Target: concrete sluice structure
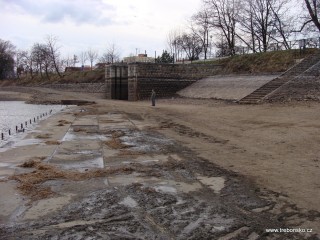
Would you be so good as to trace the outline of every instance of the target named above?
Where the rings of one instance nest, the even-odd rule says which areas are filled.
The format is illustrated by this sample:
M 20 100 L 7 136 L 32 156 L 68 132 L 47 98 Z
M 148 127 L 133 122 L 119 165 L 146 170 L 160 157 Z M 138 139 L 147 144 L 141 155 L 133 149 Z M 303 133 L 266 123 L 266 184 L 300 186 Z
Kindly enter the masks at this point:
M 106 68 L 106 99 L 112 99 L 136 101 L 150 98 L 151 90 L 153 89 L 157 92 L 157 97 L 170 97 L 175 95 L 180 90 L 188 86 L 202 78 L 218 74 L 221 69 L 221 65 L 205 64 L 162 64 L 140 63 L 133 63 L 129 64 L 117 64 L 111 65 Z

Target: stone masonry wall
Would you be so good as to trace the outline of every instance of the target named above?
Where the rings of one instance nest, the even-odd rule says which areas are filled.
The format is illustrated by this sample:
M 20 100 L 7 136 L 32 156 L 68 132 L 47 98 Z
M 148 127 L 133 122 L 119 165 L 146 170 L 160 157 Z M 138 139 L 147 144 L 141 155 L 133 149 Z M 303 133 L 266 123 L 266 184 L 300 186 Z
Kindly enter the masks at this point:
M 175 95 L 176 93 L 177 92 L 187 87 L 193 83 L 197 81 L 196 80 L 186 79 L 163 79 L 139 78 L 137 86 L 137 97 L 136 95 L 137 100 L 147 99 L 150 98 L 151 94 L 151 90 L 154 89 L 156 93 L 157 98 L 171 97 Z
M 320 101 L 320 62 L 318 62 L 298 76 L 294 78 L 266 97 L 265 101 L 270 102 L 287 102 L 293 100 L 298 101 L 311 100 L 316 101 Z
M 172 79 L 188 79 L 197 80 L 211 75 L 215 75 L 221 70 L 221 66 L 217 65 L 207 64 L 159 64 L 137 63 L 129 64 L 129 72 L 133 65 L 135 72 L 131 72 L 131 75 L 136 74 L 140 78 Z M 130 72 L 129 75 L 130 77 Z
M 105 83 L 76 83 L 72 84 L 48 84 L 40 86 L 43 87 L 66 91 L 74 92 L 78 92 L 97 93 L 105 93 L 106 89 Z
M 270 102 L 286 102 L 294 100 L 297 101 L 311 100 L 318 101 L 320 100 L 320 77 L 308 76 L 299 76 L 290 81 L 282 86 L 271 94 L 265 99 L 265 101 Z
M 156 92 L 157 97 L 167 97 L 174 96 L 176 92 L 190 85 L 200 79 L 209 76 L 216 75 L 221 71 L 221 66 L 209 64 L 158 64 L 138 63 L 128 64 L 128 100 L 131 101 L 146 99 L 150 98 L 151 91 L 153 88 Z

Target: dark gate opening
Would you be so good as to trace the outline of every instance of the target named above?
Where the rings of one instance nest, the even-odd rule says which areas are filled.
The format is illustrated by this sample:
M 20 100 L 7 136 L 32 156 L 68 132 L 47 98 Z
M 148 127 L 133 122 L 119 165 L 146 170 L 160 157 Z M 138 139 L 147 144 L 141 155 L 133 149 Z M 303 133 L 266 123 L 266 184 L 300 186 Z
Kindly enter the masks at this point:
M 115 74 L 113 88 L 113 99 L 122 100 L 128 100 L 128 70 L 122 66 L 116 66 L 115 69 Z

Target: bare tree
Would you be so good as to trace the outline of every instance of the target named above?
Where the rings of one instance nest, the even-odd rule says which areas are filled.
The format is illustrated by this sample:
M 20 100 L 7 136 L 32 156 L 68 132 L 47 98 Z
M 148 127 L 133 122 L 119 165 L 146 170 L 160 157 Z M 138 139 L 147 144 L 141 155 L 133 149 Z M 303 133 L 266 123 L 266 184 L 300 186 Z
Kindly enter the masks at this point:
M 19 79 L 22 73 L 24 72 L 26 64 L 25 63 L 24 55 L 28 54 L 27 53 L 27 51 L 19 50 L 18 50 L 16 54 L 16 62 L 15 60 L 16 71 L 18 79 Z
M 22 54 L 24 55 L 22 55 L 24 66 L 24 70 L 26 74 L 30 74 L 30 75 L 33 80 L 34 76 L 34 64 L 32 54 L 30 51 L 23 51 Z
M 35 69 L 35 71 L 40 72 L 41 78 L 42 76 L 43 71 L 45 71 L 47 78 L 50 79 L 49 72 L 53 71 L 52 70 L 52 63 L 51 58 L 49 54 L 49 49 L 48 49 L 46 44 L 35 43 L 32 48 L 31 51 L 30 57 L 31 59 L 27 62 L 30 62 L 31 63 L 29 68 L 33 73 L 33 69 Z M 33 74 L 30 71 L 31 75 Z
M 288 7 L 289 0 L 278 0 L 275 4 L 271 5 L 271 9 L 273 17 L 274 25 L 275 30 L 276 28 L 275 34 L 271 35 L 274 41 L 278 43 L 281 42 L 285 48 L 286 49 L 290 49 L 291 47 L 289 43 L 289 38 L 292 34 L 293 24 L 293 17 L 290 13 L 289 6 Z
M 253 4 L 249 1 L 243 3 L 243 7 L 242 10 L 239 14 L 239 33 L 237 33 L 237 37 L 250 49 L 254 52 L 256 52 L 256 36 L 254 25 L 255 27 L 254 17 L 255 13 L 253 11 Z
M 229 49 L 229 55 L 235 55 L 236 34 L 237 22 L 240 9 L 241 5 L 239 0 L 203 0 L 210 20 L 209 23 L 212 27 L 220 31 L 222 35 L 225 39 Z
M 59 53 L 60 46 L 57 46 L 58 42 L 58 38 L 50 35 L 46 37 L 46 43 L 48 51 L 48 53 L 50 57 L 54 68 L 56 72 L 59 76 L 61 78 L 63 77 L 60 72 L 60 69 L 62 66 L 60 59 L 60 51 Z
M 243 8 L 240 13 L 239 22 L 239 31 L 237 33 L 237 37 L 250 49 L 254 52 L 259 51 L 267 51 L 271 43 L 282 43 L 286 49 L 290 48 L 288 40 L 292 32 L 292 24 L 293 20 L 289 8 L 290 0 L 249 0 L 243 3 Z
M 272 18 L 272 12 L 271 7 L 274 2 L 279 0 L 252 0 L 248 2 L 250 4 L 250 8 L 253 14 L 253 29 L 256 41 L 257 41 L 259 51 L 263 51 L 266 52 L 268 48 L 271 34 L 272 34 L 274 27 L 274 22 Z
M 225 39 L 224 35 L 220 34 L 219 36 L 217 33 L 215 44 L 214 44 L 217 49 L 216 53 L 216 57 L 222 57 L 230 55 L 229 47 L 228 44 Z
M 88 59 L 87 52 L 81 52 L 79 55 L 81 66 L 82 67 L 84 67 L 85 64 Z
M 47 44 L 35 43 L 32 48 L 31 51 L 31 58 L 29 62 L 31 61 L 30 67 L 29 67 L 32 72 L 35 70 L 35 71 L 40 73 L 40 74 L 42 78 L 42 73 L 45 72 L 47 78 L 50 79 L 50 73 L 51 73 L 57 70 L 54 64 L 51 51 Z
M 313 23 L 313 26 L 316 27 L 317 31 L 319 31 L 320 33 L 320 21 L 319 17 L 320 13 L 320 0 L 304 0 L 306 11 L 307 9 L 307 14 L 302 15 L 302 18 L 303 22 L 301 27 L 300 30 L 296 30 L 299 32 L 303 31 L 307 25 L 308 26 L 311 23 Z
M 15 50 L 15 46 L 9 41 L 5 41 L 1 39 L 0 40 L 0 79 L 9 78 L 14 76 L 14 62 Z
M 78 57 L 78 56 L 74 54 L 73 57 L 73 67 L 75 67 L 75 65 L 79 62 Z
M 98 60 L 98 53 L 97 51 L 90 48 L 87 50 L 87 55 L 90 62 L 91 69 L 91 71 L 93 67 L 93 63 L 97 58 Z
M 70 55 L 68 55 L 64 60 L 65 66 L 67 67 L 74 66 L 74 56 L 70 57 Z
M 99 58 L 100 62 L 105 63 L 111 63 L 118 62 L 120 59 L 120 54 L 118 49 L 115 44 L 110 44 L 107 49 L 105 53 Z
M 204 9 L 205 10 L 200 11 L 196 14 L 192 16 L 191 27 L 190 27 L 193 34 L 197 35 L 202 44 L 204 55 L 204 59 L 207 59 L 207 54 L 209 46 L 209 31 L 210 27 L 209 22 L 209 16 L 208 12 Z
M 192 61 L 194 60 L 198 60 L 201 53 L 203 49 L 203 45 L 201 40 L 198 35 L 197 35 L 193 33 L 186 33 L 187 32 L 184 33 L 176 39 L 176 43 L 178 48 L 184 51 L 188 59 Z
M 176 41 L 181 35 L 181 30 L 179 29 L 174 29 L 169 32 L 167 36 L 167 45 L 168 51 L 172 56 L 173 54 L 177 55 L 178 50 L 179 52 L 178 46 Z

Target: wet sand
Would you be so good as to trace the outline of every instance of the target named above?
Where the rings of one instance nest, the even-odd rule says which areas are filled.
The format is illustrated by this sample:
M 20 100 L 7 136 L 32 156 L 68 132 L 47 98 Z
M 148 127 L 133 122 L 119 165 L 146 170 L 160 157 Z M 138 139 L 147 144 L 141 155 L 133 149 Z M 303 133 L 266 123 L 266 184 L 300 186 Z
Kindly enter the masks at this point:
M 0 173 L 4 180 L 0 184 L 1 197 L 0 202 L 1 209 L 7 209 L 0 215 L 1 225 L 0 235 L 7 239 L 24 236 L 28 239 L 58 236 L 62 237 L 149 238 L 177 239 L 196 238 L 229 239 L 233 238 L 268 239 L 312 239 L 313 234 L 319 234 L 320 211 L 319 160 L 319 103 L 301 103 L 262 105 L 238 105 L 219 101 L 182 99 L 159 100 L 155 108 L 151 107 L 149 102 L 108 101 L 91 95 L 67 93 L 38 89 L 43 94 L 38 96 L 37 101 L 55 101 L 68 98 L 96 101 L 95 105 L 73 107 L 42 122 L 35 131 L 28 135 L 27 139 L 41 139 L 40 143 L 22 146 L 0 153 L 1 165 Z M 289 234 L 266 234 L 266 228 L 311 228 L 313 233 Z M 17 167 L 22 163 L 33 160 L 34 164 L 30 168 Z M 30 95 L 29 99 L 34 100 L 35 96 Z

